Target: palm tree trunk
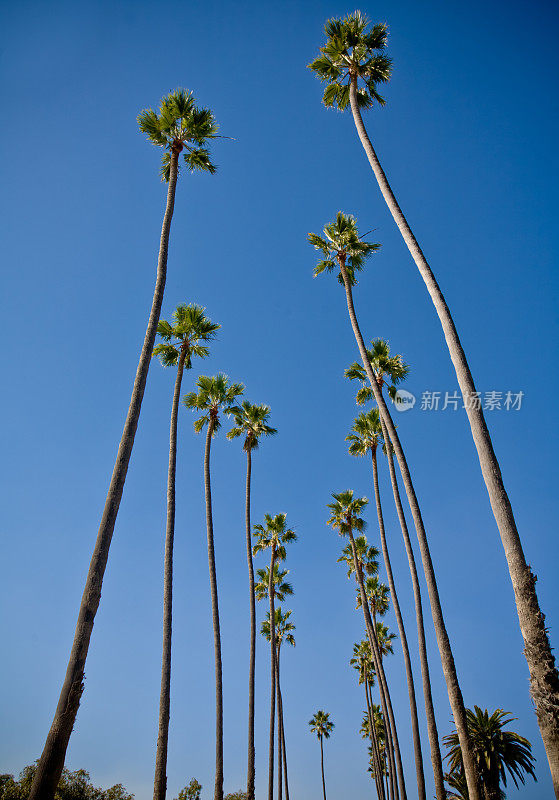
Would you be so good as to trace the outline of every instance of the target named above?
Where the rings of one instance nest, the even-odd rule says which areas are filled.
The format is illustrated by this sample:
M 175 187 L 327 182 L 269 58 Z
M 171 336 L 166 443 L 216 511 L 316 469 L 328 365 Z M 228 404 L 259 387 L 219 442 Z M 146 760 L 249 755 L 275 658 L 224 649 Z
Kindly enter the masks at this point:
M 274 734 L 275 712 L 275 692 L 276 672 L 275 655 L 276 651 L 275 642 L 275 617 L 274 596 L 273 571 L 275 560 L 275 547 L 272 543 L 268 592 L 269 590 L 271 649 L 271 687 L 270 710 L 269 754 L 269 769 L 268 792 L 268 800 L 273 800 L 274 772 Z
M 96 613 L 100 602 L 102 584 L 112 538 L 133 446 L 162 305 L 166 278 L 169 235 L 173 213 L 178 169 L 178 152 L 172 152 L 166 205 L 161 234 L 156 281 L 151 310 L 133 387 L 131 399 L 107 495 L 104 509 L 81 601 L 74 638 L 64 681 L 55 713 L 34 777 L 28 800 L 52 800 L 63 770 L 67 747 L 74 724 L 84 686 L 85 665 Z
M 323 799 L 326 800 L 326 794 L 325 783 L 324 770 L 323 747 L 322 736 L 319 736 L 320 745 L 321 753 L 321 771 L 322 777 L 323 795 Z
M 473 438 L 494 516 L 499 530 L 513 587 L 520 626 L 525 646 L 524 652 L 530 672 L 530 689 L 553 780 L 555 795 L 559 799 L 559 676 L 545 626 L 545 617 L 540 609 L 535 586 L 536 578 L 526 561 L 511 506 L 481 406 L 475 404 L 476 388 L 452 316 L 433 273 L 398 204 L 366 131 L 357 102 L 357 77 L 350 81 L 350 103 L 358 134 L 376 178 L 382 194 L 425 283 L 440 320 L 463 398 Z
M 214 546 L 210 470 L 210 458 L 211 440 L 214 429 L 214 421 L 213 417 L 209 420 L 205 446 L 204 469 L 208 554 L 214 638 L 216 698 L 216 759 L 214 800 L 223 800 L 223 706 L 222 683 L 222 668 L 220 626 Z
M 437 800 L 446 800 L 446 792 L 443 775 L 442 761 L 432 695 L 423 618 L 423 614 L 420 588 L 415 560 L 400 496 L 393 459 L 391 446 L 386 447 L 390 475 L 395 503 L 405 545 L 412 580 L 418 637 L 418 645 L 421 667 L 427 726 L 430 745 L 436 796 Z M 380 419 L 385 442 L 390 442 L 382 416 Z
M 249 580 L 250 610 L 250 645 L 249 668 L 249 709 L 248 732 L 248 757 L 247 780 L 247 800 L 254 800 L 255 788 L 255 740 L 254 735 L 255 713 L 255 659 L 256 637 L 255 586 L 251 538 L 251 519 L 250 514 L 251 498 L 251 450 L 249 446 L 247 453 L 246 498 L 246 539 Z
M 288 774 L 285 737 L 282 696 L 279 673 L 279 649 L 278 652 L 277 680 L 278 694 L 278 713 L 280 721 L 281 731 L 282 756 L 284 777 L 285 793 L 286 800 L 290 800 L 289 799 Z
M 404 659 L 406 674 L 410 709 L 417 783 L 419 800 L 426 800 L 426 795 L 417 708 L 411 662 L 405 630 L 398 599 L 387 545 L 380 494 L 378 478 L 378 468 L 376 450 L 372 448 L 373 480 L 377 513 L 383 557 L 388 579 L 389 587 L 401 642 Z M 391 446 L 387 442 L 387 449 Z
M 381 702 L 385 719 L 385 725 L 387 736 L 387 747 L 391 733 L 393 741 L 394 751 L 393 757 L 389 746 L 388 750 L 389 764 L 392 759 L 392 771 L 394 777 L 394 759 L 396 763 L 396 769 L 400 790 L 401 800 L 407 800 L 406 790 L 397 732 L 388 686 L 377 641 L 375 628 L 372 621 L 365 591 L 362 570 L 357 555 L 353 533 L 349 529 L 349 536 L 351 544 L 357 581 L 359 587 L 366 628 L 371 648 L 376 673 L 379 684 Z M 393 796 L 398 797 L 397 787 L 393 778 Z
M 278 773 L 278 792 L 277 796 L 278 800 L 283 800 L 283 780 L 282 782 L 283 745 L 281 731 L 281 702 L 280 697 L 279 674 L 280 643 L 278 643 L 276 658 L 276 690 L 277 712 L 277 725 L 278 757 L 277 767 Z
M 363 339 L 357 320 L 354 307 L 351 287 L 345 266 L 345 264 L 339 263 L 346 293 L 347 305 L 351 323 L 361 356 L 381 417 L 384 421 L 396 454 L 417 533 L 429 595 L 434 625 L 451 707 L 463 756 L 464 767 L 470 800 L 480 800 L 476 768 L 467 727 L 466 714 L 451 647 L 443 616 L 434 569 L 419 506 L 402 446 L 386 404 L 371 368 Z
M 367 710 L 371 735 L 370 735 L 373 752 L 373 762 L 374 776 L 377 790 L 378 800 L 385 800 L 384 793 L 384 787 L 380 759 L 380 755 L 379 751 L 373 712 L 369 694 L 369 683 L 365 676 L 364 685 L 366 698 Z
M 182 379 L 187 350 L 183 345 L 179 358 L 172 405 L 170 432 L 170 443 L 167 490 L 167 512 L 164 569 L 164 594 L 162 668 L 159 713 L 159 721 L 154 780 L 154 800 L 165 800 L 167 783 L 166 772 L 170 708 L 171 656 L 172 622 L 173 557 L 175 518 L 175 489 L 177 442 L 178 412 Z

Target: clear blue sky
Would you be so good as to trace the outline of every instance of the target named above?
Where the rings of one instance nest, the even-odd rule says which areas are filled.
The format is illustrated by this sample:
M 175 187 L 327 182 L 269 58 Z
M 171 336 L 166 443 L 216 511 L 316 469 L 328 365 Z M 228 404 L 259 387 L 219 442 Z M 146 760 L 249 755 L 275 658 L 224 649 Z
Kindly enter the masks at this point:
M 439 324 L 419 276 L 378 193 L 349 115 L 323 109 L 320 84 L 306 68 L 322 41 L 323 21 L 354 9 L 335 2 L 186 2 L 4 3 L 2 10 L 2 179 L 3 265 L 1 315 L 6 336 L 3 349 L 2 430 L 1 732 L 0 771 L 16 772 L 39 756 L 54 711 L 74 629 L 76 613 L 121 430 L 149 310 L 165 192 L 158 178 L 159 153 L 138 133 L 135 115 L 177 85 L 192 89 L 200 103 L 211 107 L 229 140 L 216 142 L 217 176 L 181 174 L 173 225 L 164 317 L 180 302 L 199 302 L 222 328 L 208 361 L 188 375 L 183 388 L 189 391 L 198 373 L 223 371 L 246 384 L 249 400 L 269 403 L 279 435 L 254 456 L 253 520 L 284 510 L 300 537 L 288 555 L 298 647 L 284 654 L 283 677 L 292 796 L 319 797 L 319 748 L 306 723 L 317 708 L 328 709 L 337 727 L 325 750 L 329 797 L 367 797 L 373 791 L 358 730 L 364 703 L 348 660 L 363 631 L 352 588 L 336 561 L 342 542 L 324 525 L 330 493 L 349 487 L 371 497 L 369 465 L 348 457 L 344 440 L 354 414 L 353 387 L 343 380 L 343 368 L 357 356 L 340 288 L 332 277 L 311 278 L 315 257 L 305 238 L 343 209 L 384 245 L 357 285 L 356 303 L 366 337 L 383 336 L 413 366 L 407 388 L 414 393 L 457 389 Z M 395 77 L 386 88 L 387 107 L 366 114 L 369 131 L 406 213 L 446 293 L 480 390 L 526 392 L 520 412 L 491 412 L 489 424 L 555 646 L 559 627 L 557 516 L 557 274 L 557 8 L 548 2 L 402 2 L 360 6 L 371 18 L 388 21 Z M 162 569 L 169 413 L 174 375 L 153 362 L 87 665 L 85 691 L 66 765 L 87 768 L 98 786 L 120 781 L 140 799 L 151 796 L 160 674 Z M 397 420 L 414 471 L 466 703 L 511 711 L 517 731 L 533 742 L 539 782 L 521 790 L 527 800 L 551 797 L 551 784 L 534 715 L 509 576 L 463 411 L 426 412 L 417 407 Z M 213 658 L 202 486 L 202 440 L 192 432 L 192 414 L 181 410 L 179 434 L 173 674 L 168 784 L 170 800 L 193 775 L 203 783 L 208 800 L 213 782 Z M 216 542 L 225 668 L 225 790 L 243 786 L 246 766 L 247 596 L 244 545 L 244 462 L 240 444 L 215 441 L 213 461 Z M 411 587 L 384 471 L 382 478 L 389 538 L 412 651 L 416 654 Z M 267 652 L 260 646 L 257 677 L 257 791 L 265 791 L 268 700 Z M 390 658 L 389 675 L 411 791 L 413 769 L 402 658 Z M 433 685 L 441 736 L 451 731 L 451 715 L 432 631 L 428 626 Z M 430 792 L 429 753 L 425 735 L 424 755 Z

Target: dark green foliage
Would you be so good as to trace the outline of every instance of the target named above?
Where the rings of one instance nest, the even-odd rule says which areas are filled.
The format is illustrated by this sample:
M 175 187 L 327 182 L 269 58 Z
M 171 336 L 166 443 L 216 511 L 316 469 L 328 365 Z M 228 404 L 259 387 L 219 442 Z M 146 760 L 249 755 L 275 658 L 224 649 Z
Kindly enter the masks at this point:
M 259 443 L 259 438 L 264 435 L 273 435 L 278 431 L 267 424 L 270 413 L 270 408 L 266 405 L 255 405 L 245 400 L 239 406 L 232 408 L 229 412 L 233 418 L 235 425 L 227 434 L 227 438 L 231 440 L 240 436 L 245 435 L 245 440 L 243 446 L 244 451 L 258 449 Z
M 244 385 L 240 383 L 230 383 L 228 377 L 220 373 L 215 377 L 200 376 L 197 381 L 198 393 L 194 392 L 188 393 L 183 399 L 184 405 L 192 410 L 201 410 L 207 412 L 194 423 L 194 429 L 198 434 L 211 419 L 213 423 L 213 436 L 221 426 L 219 415 L 220 410 L 227 414 L 232 414 L 233 410 L 237 408 L 234 404 L 236 400 L 244 391 Z
M 90 775 L 86 770 L 80 769 L 73 771 L 64 768 L 55 795 L 55 800 L 133 800 L 134 795 L 127 792 L 121 784 L 117 784 L 106 790 L 94 787 L 90 781 Z M 0 775 L 0 800 L 26 800 L 29 794 L 36 769 L 36 764 L 24 767 L 17 782 L 12 775 Z
M 200 800 L 202 788 L 202 785 L 194 778 L 192 778 L 188 785 L 183 788 L 179 793 L 177 800 Z
M 180 304 L 173 313 L 174 325 L 165 320 L 159 320 L 157 332 L 163 342 L 154 347 L 153 356 L 157 356 L 164 367 L 177 366 L 181 347 L 186 348 L 185 369 L 190 369 L 192 365 L 192 355 L 204 358 L 208 356 L 209 352 L 208 348 L 200 343 L 213 340 L 220 325 L 212 323 L 204 314 L 205 309 L 195 304 Z
M 239 789 L 238 791 L 227 794 L 224 798 L 224 800 L 248 800 L 248 796 L 246 792 Z
M 409 373 L 410 368 L 403 360 L 402 356 L 398 354 L 390 357 L 390 349 L 388 341 L 378 338 L 371 340 L 371 348 L 365 350 L 373 373 L 381 390 L 387 382 L 389 395 L 394 401 L 396 390 L 396 385 L 405 379 Z M 345 371 L 344 376 L 350 380 L 356 380 L 361 383 L 361 387 L 358 391 L 356 397 L 357 404 L 361 405 L 373 399 L 373 392 L 368 381 L 364 366 L 358 362 L 353 362 Z
M 345 267 L 351 286 L 356 284 L 355 273 L 362 270 L 366 259 L 380 248 L 381 244 L 365 242 L 359 237 L 356 220 L 352 215 L 346 215 L 339 211 L 334 222 L 333 222 L 323 228 L 324 238 L 312 233 L 308 233 L 308 240 L 313 247 L 321 252 L 325 258 L 316 265 L 313 274 L 314 278 L 325 271 L 330 272 L 334 270 L 336 263 L 341 264 Z M 338 274 L 338 281 L 343 285 L 343 278 L 340 270 Z

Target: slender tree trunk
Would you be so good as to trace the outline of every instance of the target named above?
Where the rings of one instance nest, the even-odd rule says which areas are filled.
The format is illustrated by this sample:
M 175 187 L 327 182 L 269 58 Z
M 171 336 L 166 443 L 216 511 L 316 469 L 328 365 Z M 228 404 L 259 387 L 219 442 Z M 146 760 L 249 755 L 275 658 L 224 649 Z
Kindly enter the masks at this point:
M 270 711 L 269 753 L 269 770 L 268 793 L 268 800 L 273 800 L 274 774 L 274 734 L 275 712 L 275 702 L 276 662 L 275 655 L 276 651 L 275 644 L 275 617 L 274 594 L 273 571 L 275 560 L 275 545 L 272 543 L 269 580 L 268 592 L 269 590 L 271 649 L 271 688 Z
M 170 708 L 171 658 L 173 567 L 173 556 L 175 517 L 175 489 L 177 442 L 178 411 L 183 373 L 187 350 L 183 344 L 180 353 L 173 397 L 170 430 L 170 443 L 167 490 L 167 512 L 164 567 L 164 596 L 162 666 L 159 713 L 159 721 L 154 780 L 154 800 L 165 800 L 167 783 L 166 772 Z
M 406 550 L 413 587 L 414 599 L 418 637 L 418 646 L 421 666 L 423 691 L 425 704 L 427 726 L 430 745 L 436 796 L 437 800 L 446 800 L 446 792 L 444 781 L 441 755 L 432 695 L 424 627 L 421 594 L 416 565 L 400 495 L 393 460 L 392 449 L 388 443 L 386 448 L 390 475 L 395 503 Z M 390 440 L 384 422 L 381 416 L 381 423 L 384 439 L 387 444 Z
M 166 208 L 162 227 L 156 281 L 151 310 L 133 387 L 131 399 L 107 495 L 104 509 L 83 593 L 72 647 L 64 681 L 55 713 L 33 781 L 28 800 L 52 800 L 63 770 L 67 747 L 77 713 L 84 686 L 85 665 L 95 617 L 100 601 L 102 584 L 114 528 L 123 490 L 137 427 L 163 299 L 166 277 L 169 235 L 173 213 L 178 169 L 178 152 L 172 152 Z
M 376 636 L 376 631 L 370 613 L 368 602 L 365 591 L 362 569 L 357 556 L 353 534 L 350 529 L 349 534 L 352 550 L 357 581 L 359 588 L 366 629 L 371 647 L 375 669 L 379 685 L 381 702 L 385 719 L 385 727 L 387 735 L 387 747 L 389 740 L 389 732 L 392 734 L 397 773 L 400 790 L 401 800 L 407 800 L 404 775 L 401 759 L 397 731 L 389 691 Z M 397 790 L 395 785 L 393 794 L 397 797 Z M 388 746 L 388 755 L 390 761 L 391 754 Z
M 324 770 L 323 747 L 322 736 L 319 736 L 320 745 L 321 753 L 321 772 L 322 776 L 323 796 L 324 800 L 326 800 L 326 794 L 325 783 Z
M 278 688 L 278 713 L 280 721 L 281 729 L 282 756 L 284 777 L 285 793 L 286 800 L 289 800 L 288 775 L 285 737 L 282 695 L 279 674 L 279 650 L 278 652 L 277 684 Z
M 373 470 L 373 481 L 382 552 L 388 579 L 389 587 L 398 628 L 404 658 L 410 709 L 418 794 L 419 800 L 426 800 L 426 795 L 417 708 L 411 662 L 405 629 L 397 595 L 386 538 L 378 479 L 378 469 L 376 449 L 371 449 Z M 387 448 L 391 445 L 387 444 Z
M 211 440 L 216 422 L 211 416 L 208 426 L 205 446 L 204 469 L 208 555 L 214 638 L 216 699 L 216 759 L 214 800 L 223 800 L 223 710 L 221 645 L 218 597 L 214 545 L 210 471 L 210 460 Z
M 535 588 L 536 578 L 526 561 L 511 506 L 481 406 L 475 403 L 476 388 L 450 311 L 434 275 L 397 202 L 366 131 L 357 102 L 357 77 L 350 82 L 350 103 L 358 134 L 383 196 L 424 281 L 440 320 L 463 398 L 473 438 L 494 516 L 498 526 L 511 578 L 530 676 L 530 689 L 553 780 L 555 795 L 559 799 L 559 676 L 545 626 L 545 617 L 540 608 Z
M 278 775 L 278 800 L 283 800 L 283 780 L 282 782 L 283 745 L 281 731 L 281 711 L 280 688 L 279 679 L 280 681 L 280 643 L 278 643 L 276 658 L 276 689 L 277 711 L 277 725 L 278 757 L 277 767 Z
M 253 560 L 252 554 L 250 509 L 251 503 L 251 450 L 249 446 L 247 453 L 246 498 L 246 539 L 249 580 L 250 610 L 250 645 L 249 668 L 249 709 L 248 732 L 248 757 L 247 780 L 247 800 L 254 800 L 255 786 L 255 739 L 254 735 L 255 713 L 255 665 L 256 631 L 255 588 Z
M 417 533 L 429 595 L 434 625 L 451 707 L 463 757 L 464 768 L 470 800 L 480 800 L 478 785 L 478 777 L 468 732 L 465 708 L 459 684 L 450 642 L 444 621 L 433 564 L 431 558 L 426 534 L 407 462 L 395 427 L 369 362 L 364 342 L 357 320 L 354 307 L 351 287 L 345 266 L 340 261 L 340 267 L 345 289 L 349 316 L 360 353 L 381 417 L 385 424 L 396 454 Z
M 369 683 L 365 676 L 364 685 L 366 698 L 367 710 L 371 735 L 370 737 L 373 751 L 373 764 L 374 776 L 377 790 L 378 800 L 385 800 L 383 779 L 380 760 L 380 755 L 373 712 L 369 694 Z

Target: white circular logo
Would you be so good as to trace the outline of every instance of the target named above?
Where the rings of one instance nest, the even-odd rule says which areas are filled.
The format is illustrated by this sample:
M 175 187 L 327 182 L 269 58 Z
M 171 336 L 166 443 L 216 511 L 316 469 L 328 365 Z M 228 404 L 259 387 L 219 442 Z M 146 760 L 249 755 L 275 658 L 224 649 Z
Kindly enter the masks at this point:
M 408 391 L 402 389 L 398 389 L 395 394 L 394 398 L 394 402 L 396 410 L 400 412 L 403 412 L 413 408 L 416 402 L 416 398 L 413 394 Z

